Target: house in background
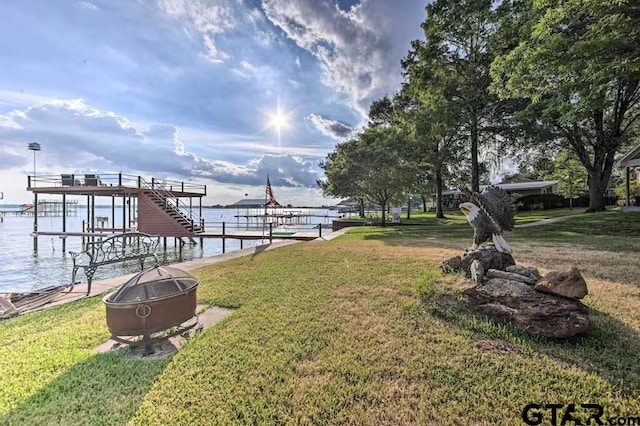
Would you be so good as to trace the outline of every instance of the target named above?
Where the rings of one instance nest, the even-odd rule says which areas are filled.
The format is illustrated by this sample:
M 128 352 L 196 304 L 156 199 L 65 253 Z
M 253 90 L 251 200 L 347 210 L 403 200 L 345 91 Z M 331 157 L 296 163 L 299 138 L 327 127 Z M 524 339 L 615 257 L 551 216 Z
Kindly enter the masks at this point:
M 558 181 L 538 181 L 522 178 L 514 178 L 492 185 L 503 189 L 511 195 L 516 198 L 516 204 L 520 210 L 546 209 L 563 207 L 565 198 L 557 194 L 559 183 Z M 456 209 L 465 197 L 459 189 L 443 191 L 443 200 L 445 208 Z M 486 186 L 481 186 L 480 188 L 481 192 Z
M 350 199 L 345 199 L 347 200 L 343 200 L 337 204 L 337 208 L 339 213 L 352 213 L 359 212 L 360 210 L 360 203 L 354 200 Z
M 623 211 L 640 210 L 640 206 L 631 206 L 631 195 L 630 190 L 631 176 L 632 172 L 635 172 L 635 179 L 640 185 L 640 143 L 623 156 L 615 165 L 619 168 L 625 168 L 626 200 L 625 206 L 623 207 Z
M 557 193 L 559 182 L 557 181 L 538 181 L 522 178 L 517 178 L 513 179 L 507 179 L 495 185 L 511 194 L 517 194 L 521 197 L 532 195 L 536 195 L 553 194 Z

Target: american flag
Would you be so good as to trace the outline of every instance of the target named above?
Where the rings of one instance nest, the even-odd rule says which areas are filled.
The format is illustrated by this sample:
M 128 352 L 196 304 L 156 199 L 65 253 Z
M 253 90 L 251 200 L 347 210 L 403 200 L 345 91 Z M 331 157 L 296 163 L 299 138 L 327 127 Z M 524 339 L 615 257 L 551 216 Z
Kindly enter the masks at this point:
M 278 204 L 273 195 L 273 193 L 268 175 L 267 177 L 266 192 L 266 196 L 268 200 L 266 204 L 270 206 L 277 206 Z

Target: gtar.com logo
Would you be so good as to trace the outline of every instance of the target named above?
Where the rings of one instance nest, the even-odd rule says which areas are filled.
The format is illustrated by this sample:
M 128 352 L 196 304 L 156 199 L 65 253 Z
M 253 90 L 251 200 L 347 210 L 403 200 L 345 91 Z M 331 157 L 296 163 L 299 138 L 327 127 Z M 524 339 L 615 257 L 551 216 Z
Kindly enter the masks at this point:
M 522 419 L 528 425 L 539 425 L 548 420 L 552 426 L 563 425 L 604 425 L 603 417 L 604 413 L 603 407 L 598 404 L 579 404 L 577 408 L 573 403 L 567 405 L 566 407 L 562 404 L 546 404 L 542 405 L 533 403 L 525 406 L 522 413 Z M 586 421 L 579 420 L 586 416 Z
M 549 424 L 553 426 L 572 425 L 578 426 L 601 425 L 615 425 L 619 426 L 632 425 L 640 426 L 640 416 L 613 416 L 605 417 L 603 407 L 599 404 L 590 403 L 580 404 L 571 403 L 566 405 L 562 404 L 538 404 L 532 403 L 525 406 L 522 412 L 522 419 L 525 424 L 534 426 L 544 424 Z

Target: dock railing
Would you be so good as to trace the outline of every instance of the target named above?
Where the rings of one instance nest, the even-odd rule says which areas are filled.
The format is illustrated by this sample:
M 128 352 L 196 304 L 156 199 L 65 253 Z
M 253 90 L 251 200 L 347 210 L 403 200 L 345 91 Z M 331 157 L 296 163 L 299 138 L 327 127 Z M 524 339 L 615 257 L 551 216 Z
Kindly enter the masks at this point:
M 278 226 L 270 221 L 263 224 L 245 224 L 237 222 L 229 221 L 218 222 L 214 221 L 206 221 L 207 235 L 215 233 L 217 237 L 222 239 L 222 253 L 226 253 L 226 239 L 238 239 L 240 242 L 240 248 L 243 249 L 243 240 L 248 239 L 261 239 L 268 240 L 270 244 L 275 240 L 289 239 L 298 240 L 310 240 L 323 237 L 323 228 L 322 224 L 309 225 L 305 226 L 292 226 L 284 225 Z
M 100 173 L 88 174 L 64 174 L 48 175 L 27 176 L 27 188 L 74 187 L 126 187 L 141 188 L 141 181 L 144 180 L 141 176 L 121 173 L 113 174 L 104 174 Z M 206 185 L 189 182 L 166 180 L 159 180 L 152 177 L 151 180 L 169 191 L 188 193 L 207 196 Z

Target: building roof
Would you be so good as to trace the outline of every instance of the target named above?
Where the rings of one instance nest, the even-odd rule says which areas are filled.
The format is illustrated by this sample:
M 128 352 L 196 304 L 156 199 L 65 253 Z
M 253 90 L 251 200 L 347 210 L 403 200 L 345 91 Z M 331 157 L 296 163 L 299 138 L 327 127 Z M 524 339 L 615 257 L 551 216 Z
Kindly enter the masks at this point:
M 615 166 L 620 168 L 625 167 L 640 166 L 640 144 L 639 144 L 633 148 L 622 157 L 615 165 Z
M 508 192 L 528 190 L 538 190 L 546 188 L 558 184 L 558 181 L 532 181 L 528 182 L 508 183 L 501 183 L 492 185 L 496 186 Z M 449 190 L 443 191 L 443 195 L 457 195 L 462 193 L 458 188 L 454 190 Z M 487 186 L 485 185 L 480 187 L 481 192 Z
M 231 205 L 231 207 L 246 207 L 259 206 L 261 207 L 265 205 L 265 200 L 263 199 L 242 199 Z
M 359 206 L 360 203 L 357 201 L 350 199 L 346 199 L 341 201 L 336 205 L 339 206 Z
M 502 183 L 494 185 L 506 191 L 531 190 L 543 189 L 558 184 L 558 181 L 532 181 L 530 182 L 507 183 L 503 184 Z

